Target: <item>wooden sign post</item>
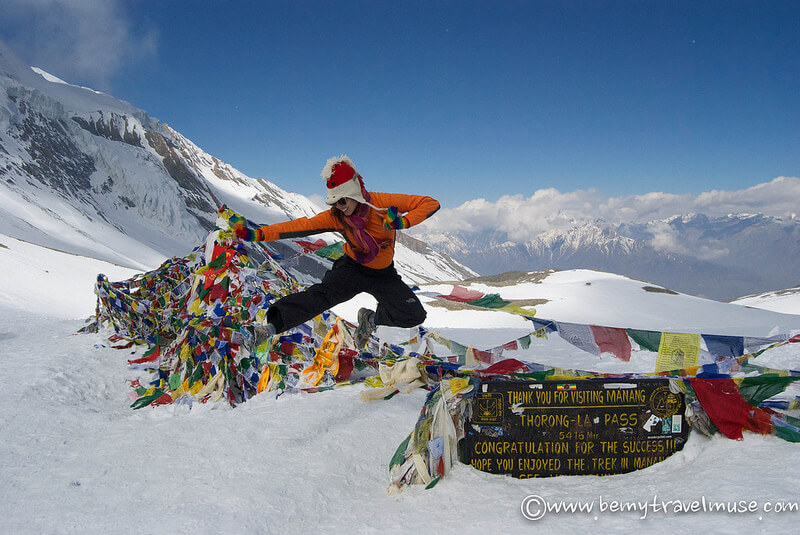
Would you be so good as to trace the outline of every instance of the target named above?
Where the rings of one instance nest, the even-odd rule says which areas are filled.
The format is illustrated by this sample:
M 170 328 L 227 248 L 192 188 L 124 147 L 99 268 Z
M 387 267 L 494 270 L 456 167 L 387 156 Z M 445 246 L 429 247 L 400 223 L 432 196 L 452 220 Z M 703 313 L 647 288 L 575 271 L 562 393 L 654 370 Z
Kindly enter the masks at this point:
M 683 394 L 670 392 L 669 379 L 590 379 L 568 381 L 499 381 L 483 383 L 472 401 L 471 417 L 466 420 L 463 461 L 488 473 L 507 474 L 520 478 L 566 475 L 604 475 L 624 473 L 647 467 L 681 450 L 688 437 L 688 425 L 684 418 L 685 407 Z

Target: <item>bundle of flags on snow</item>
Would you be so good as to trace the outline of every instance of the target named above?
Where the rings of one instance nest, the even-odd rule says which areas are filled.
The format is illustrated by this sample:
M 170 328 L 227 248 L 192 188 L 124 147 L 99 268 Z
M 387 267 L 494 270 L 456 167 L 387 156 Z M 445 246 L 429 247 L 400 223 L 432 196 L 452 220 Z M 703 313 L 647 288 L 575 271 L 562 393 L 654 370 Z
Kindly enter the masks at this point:
M 246 243 L 236 240 L 227 222 L 235 213 L 223 207 L 218 214 L 217 226 L 204 245 L 183 258 L 170 259 L 157 269 L 122 282 L 110 282 L 102 275 L 98 276 L 95 291 L 97 295 L 96 325 L 107 322 L 117 333 L 110 339 L 121 347 L 130 347 L 133 343 L 146 344 L 148 348 L 142 357 L 128 361 L 132 368 L 152 371 L 152 379 L 142 384 L 141 379 L 134 382 L 134 408 L 170 403 L 187 403 L 225 400 L 233 406 L 244 401 L 266 388 L 290 387 L 305 362 L 313 360 L 315 346 L 336 319 L 328 313 L 284 336 L 269 340 L 269 344 L 256 348 L 252 327 L 264 321 L 267 308 L 278 297 L 298 291 L 301 287 L 296 278 L 275 260 L 279 255 L 263 244 Z M 329 254 L 336 249 L 318 242 L 297 244 L 304 254 L 327 249 L 323 254 Z M 260 257 L 264 262 L 256 263 L 253 257 Z

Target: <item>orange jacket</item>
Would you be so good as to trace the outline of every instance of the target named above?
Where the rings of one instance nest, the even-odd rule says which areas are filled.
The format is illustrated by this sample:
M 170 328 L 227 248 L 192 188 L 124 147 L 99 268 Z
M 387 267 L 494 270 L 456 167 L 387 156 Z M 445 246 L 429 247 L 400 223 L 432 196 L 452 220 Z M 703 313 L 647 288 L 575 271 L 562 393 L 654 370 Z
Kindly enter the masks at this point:
M 336 219 L 332 208 L 309 218 L 304 217 L 289 221 L 261 227 L 264 236 L 263 241 L 271 241 L 279 239 L 297 237 L 324 232 L 332 231 L 341 233 L 346 240 L 342 250 L 350 257 L 354 259 L 352 232 Z M 372 205 L 379 208 L 397 207 L 399 213 L 403 214 L 410 227 L 420 223 L 435 213 L 440 207 L 438 201 L 427 196 L 370 192 Z M 375 269 L 383 269 L 392 264 L 394 254 L 395 230 L 388 230 L 382 225 L 385 212 L 369 208 L 366 230 L 378 244 L 385 244 L 373 260 L 363 265 Z

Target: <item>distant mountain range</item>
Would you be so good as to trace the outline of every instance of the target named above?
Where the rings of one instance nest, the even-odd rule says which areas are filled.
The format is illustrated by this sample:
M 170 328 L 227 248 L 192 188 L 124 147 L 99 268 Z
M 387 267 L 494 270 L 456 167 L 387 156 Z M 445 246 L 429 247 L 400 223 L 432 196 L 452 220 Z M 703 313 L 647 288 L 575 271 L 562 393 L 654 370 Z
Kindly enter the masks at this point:
M 726 301 L 743 295 L 796 286 L 800 281 L 800 220 L 756 215 L 731 214 L 724 217 L 709 218 L 701 214 L 691 214 L 639 224 L 614 224 L 600 220 L 576 221 L 568 229 L 545 231 L 532 240 L 522 243 L 514 242 L 503 232 L 428 232 L 417 235 L 433 247 L 485 275 L 511 270 L 527 270 L 588 268 L 615 273 L 659 284 L 680 292 Z M 659 246 L 661 240 L 670 240 L 670 252 Z M 680 244 L 681 253 L 676 253 L 675 243 Z
M 74 86 L 42 71 L 25 66 L 0 41 L 0 199 L 0 233 L 46 247 L 107 261 L 136 269 L 153 269 L 167 257 L 183 255 L 202 243 L 215 224 L 218 208 L 224 204 L 254 221 L 263 224 L 316 214 L 320 209 L 305 196 L 286 191 L 266 180 L 251 178 L 205 152 L 172 128 L 129 104 L 90 89 Z M 396 266 L 407 282 L 419 283 L 437 280 L 457 280 L 477 274 L 446 256 L 429 249 L 423 241 L 403 237 L 397 247 Z M 295 270 L 314 281 L 327 269 L 326 261 L 314 255 L 304 255 L 292 264 Z M 288 241 L 277 245 L 289 252 L 300 248 Z M 335 234 L 321 236 L 330 242 L 342 239 Z

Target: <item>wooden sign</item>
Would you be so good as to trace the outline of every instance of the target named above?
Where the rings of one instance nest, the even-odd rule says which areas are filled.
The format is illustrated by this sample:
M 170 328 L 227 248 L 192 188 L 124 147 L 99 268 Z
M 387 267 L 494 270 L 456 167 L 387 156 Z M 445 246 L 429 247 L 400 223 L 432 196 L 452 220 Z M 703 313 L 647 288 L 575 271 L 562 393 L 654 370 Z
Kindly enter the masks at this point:
M 669 379 L 590 380 L 556 381 L 499 381 L 483 383 L 472 401 L 471 416 L 465 421 L 465 436 L 462 460 L 480 470 L 491 473 L 508 474 L 520 478 L 566 475 L 604 475 L 624 473 L 647 467 L 666 458 L 682 448 L 688 436 L 688 426 L 684 416 L 684 394 L 670 392 Z

